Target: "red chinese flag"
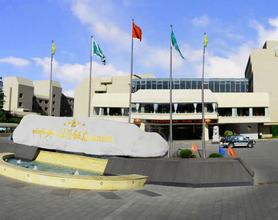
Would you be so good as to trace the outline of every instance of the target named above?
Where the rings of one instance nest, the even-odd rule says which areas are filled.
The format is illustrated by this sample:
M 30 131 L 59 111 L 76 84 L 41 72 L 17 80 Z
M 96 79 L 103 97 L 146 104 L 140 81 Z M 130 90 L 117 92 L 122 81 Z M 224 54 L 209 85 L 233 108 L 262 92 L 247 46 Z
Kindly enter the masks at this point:
M 138 26 L 133 22 L 132 23 L 132 38 L 136 38 L 140 40 L 141 42 L 142 38 L 142 31 L 140 27 Z

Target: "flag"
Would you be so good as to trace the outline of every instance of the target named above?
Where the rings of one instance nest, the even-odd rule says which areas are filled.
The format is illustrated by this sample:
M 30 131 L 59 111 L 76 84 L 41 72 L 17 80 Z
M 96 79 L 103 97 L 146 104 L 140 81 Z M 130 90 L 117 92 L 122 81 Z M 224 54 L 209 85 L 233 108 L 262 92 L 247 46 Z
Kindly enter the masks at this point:
M 174 34 L 173 29 L 171 32 L 171 43 L 174 48 L 178 51 L 182 59 L 185 59 L 181 52 L 177 43 L 177 41 Z
M 208 38 L 205 32 L 204 35 L 204 47 L 207 47 L 208 43 Z
M 52 45 L 51 50 L 52 51 L 51 54 L 54 55 L 55 55 L 56 51 L 56 43 L 55 45 L 54 41 L 52 41 Z
M 138 26 L 132 21 L 132 38 L 136 38 L 140 40 L 141 42 L 142 40 L 142 31 L 140 27 Z
M 92 45 L 93 55 L 94 55 L 98 56 L 101 60 L 101 61 L 105 66 L 106 62 L 106 58 L 103 53 L 101 49 L 95 40 L 93 39 Z

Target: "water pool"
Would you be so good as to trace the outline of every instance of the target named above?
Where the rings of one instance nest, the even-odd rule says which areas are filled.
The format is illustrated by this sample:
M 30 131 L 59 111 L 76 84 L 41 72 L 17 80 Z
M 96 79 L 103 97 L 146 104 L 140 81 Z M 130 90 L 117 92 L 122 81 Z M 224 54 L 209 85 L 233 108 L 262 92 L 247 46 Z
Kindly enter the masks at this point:
M 92 172 L 88 171 L 85 171 L 81 169 L 77 169 L 68 167 L 59 166 L 45 163 L 34 161 L 28 161 L 20 159 L 10 158 L 8 159 L 5 160 L 5 161 L 14 165 L 35 171 L 42 171 L 54 173 L 63 174 L 73 175 L 90 176 L 99 176 L 99 174 L 97 173 Z

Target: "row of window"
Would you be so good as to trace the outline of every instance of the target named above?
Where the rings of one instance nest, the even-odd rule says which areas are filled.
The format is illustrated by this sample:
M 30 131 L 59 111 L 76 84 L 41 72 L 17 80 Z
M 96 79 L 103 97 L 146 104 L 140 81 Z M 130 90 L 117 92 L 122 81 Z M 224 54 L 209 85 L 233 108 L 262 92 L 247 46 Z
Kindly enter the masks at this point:
M 209 89 L 213 92 L 248 92 L 248 79 L 226 79 L 228 80 L 222 79 L 205 79 L 204 82 L 204 87 L 205 89 Z M 140 89 L 169 89 L 170 87 L 170 83 L 169 79 L 157 78 L 155 79 L 133 79 L 132 86 L 133 84 L 133 92 L 135 92 Z M 202 89 L 202 83 L 201 79 L 173 79 L 172 82 L 172 88 L 175 89 Z
M 267 116 L 266 108 L 262 107 L 258 107 L 248 108 L 221 108 L 213 109 L 213 103 L 205 103 L 205 112 L 210 113 L 217 112 L 219 116 L 228 117 L 237 116 L 241 117 L 248 116 Z M 132 113 L 170 113 L 170 108 L 169 104 L 138 104 L 132 106 Z M 192 104 L 172 104 L 172 113 L 202 113 L 202 108 L 201 103 L 197 103 L 196 105 Z M 122 116 L 128 116 L 128 108 L 109 108 L 105 107 L 101 108 L 97 107 L 94 110 L 96 115 Z

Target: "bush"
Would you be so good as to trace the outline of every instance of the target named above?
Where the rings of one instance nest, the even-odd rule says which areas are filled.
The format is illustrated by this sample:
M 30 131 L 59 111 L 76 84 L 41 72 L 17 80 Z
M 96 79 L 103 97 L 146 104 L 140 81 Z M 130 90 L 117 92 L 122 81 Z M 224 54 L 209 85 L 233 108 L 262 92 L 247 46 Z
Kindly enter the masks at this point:
M 224 137 L 231 136 L 233 135 L 233 132 L 229 130 L 226 130 L 224 133 Z
M 181 149 L 179 153 L 179 156 L 182 158 L 192 158 L 193 156 L 192 151 L 189 149 Z
M 218 153 L 211 153 L 209 156 L 209 158 L 220 158 L 224 156 Z

